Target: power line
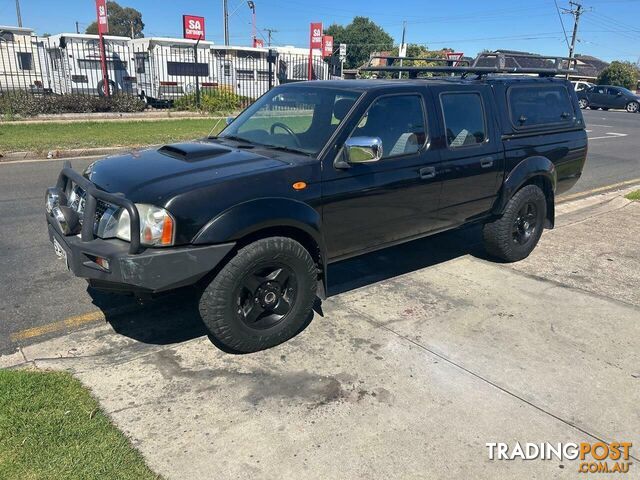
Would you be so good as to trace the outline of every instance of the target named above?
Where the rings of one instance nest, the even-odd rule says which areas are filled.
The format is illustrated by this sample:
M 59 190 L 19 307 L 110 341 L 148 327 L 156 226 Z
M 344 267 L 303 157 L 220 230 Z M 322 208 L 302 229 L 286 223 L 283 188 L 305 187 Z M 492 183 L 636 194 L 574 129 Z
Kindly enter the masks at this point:
M 554 0 L 555 5 L 558 16 L 563 30 L 565 41 L 567 45 L 567 48 L 571 49 L 570 48 L 570 47 L 565 27 L 560 10 L 558 5 L 557 0 Z
M 272 40 L 272 34 L 274 33 L 278 33 L 279 31 L 275 29 L 271 28 L 263 28 L 263 31 L 267 32 L 268 36 L 268 42 L 267 40 L 268 46 L 271 46 Z

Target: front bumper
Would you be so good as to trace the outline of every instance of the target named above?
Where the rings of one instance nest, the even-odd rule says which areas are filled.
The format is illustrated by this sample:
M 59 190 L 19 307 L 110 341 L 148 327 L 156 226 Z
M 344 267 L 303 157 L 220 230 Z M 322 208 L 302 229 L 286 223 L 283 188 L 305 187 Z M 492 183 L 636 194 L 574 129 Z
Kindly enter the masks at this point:
M 193 284 L 215 268 L 233 248 L 234 244 L 223 244 L 197 247 L 151 248 L 137 254 L 128 253 L 129 243 L 116 239 L 96 239 L 84 243 L 79 236 L 64 236 L 57 227 L 53 218 L 47 215 L 49 237 L 52 243 L 55 239 L 65 252 L 69 269 L 77 276 L 86 279 L 96 287 L 110 290 L 149 293 L 165 291 Z M 109 263 L 108 271 L 95 262 L 96 257 L 105 258 Z
M 87 193 L 87 197 L 82 232 L 77 235 L 64 235 L 57 220 L 53 216 L 46 214 L 50 242 L 56 242 L 66 255 L 68 268 L 77 276 L 86 279 L 96 287 L 111 290 L 154 293 L 173 289 L 193 284 L 213 270 L 233 249 L 235 243 L 199 246 L 190 246 L 155 248 L 140 247 L 139 236 L 133 232 L 139 231 L 137 208 L 132 203 L 120 196 L 113 195 L 98 189 L 86 179 L 71 171 L 69 167 L 65 167 L 58 183 L 58 188 L 67 189 L 68 180 L 78 183 Z M 97 200 L 115 200 L 124 207 L 135 211 L 132 217 L 132 234 L 134 242 L 127 242 L 117 239 L 98 239 L 93 232 L 93 219 L 95 215 L 95 205 Z M 97 259 L 106 259 L 109 267 L 105 268 L 96 262 Z

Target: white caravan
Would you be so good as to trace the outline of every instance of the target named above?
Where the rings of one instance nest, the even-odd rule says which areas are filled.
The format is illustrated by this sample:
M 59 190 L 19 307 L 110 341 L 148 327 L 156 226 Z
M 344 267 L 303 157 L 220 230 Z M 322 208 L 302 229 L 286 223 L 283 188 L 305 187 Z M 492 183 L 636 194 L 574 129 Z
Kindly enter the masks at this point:
M 132 52 L 137 83 L 137 92 L 140 97 L 152 105 L 163 104 L 167 105 L 186 94 L 195 92 L 197 84 L 203 89 L 211 88 L 216 85 L 215 77 L 211 59 L 211 42 L 201 41 L 197 44 L 197 62 L 196 58 L 196 41 L 192 40 L 158 37 L 151 37 L 131 40 Z
M 267 61 L 268 49 L 262 48 L 215 45 L 211 47 L 212 55 L 213 69 L 219 88 L 226 88 L 239 95 L 253 99 L 260 97 L 269 89 L 269 66 Z M 273 74 L 275 86 L 275 67 Z
M 32 29 L 10 26 L 0 26 L 0 92 L 23 90 L 35 93 L 42 93 L 48 90 L 47 73 L 47 63 L 45 58 L 43 45 L 34 34 Z
M 288 81 L 295 81 L 308 80 L 308 67 L 309 49 L 290 46 L 278 46 L 273 48 L 278 52 L 278 59 L 276 63 L 276 75 L 279 83 L 285 83 Z M 316 80 L 327 80 L 330 78 L 328 65 L 324 60 L 319 50 L 313 50 L 312 63 L 313 72 L 312 79 Z
M 51 90 L 57 94 L 80 94 L 101 96 L 105 93 L 100 50 L 98 35 L 69 33 L 63 33 L 44 39 L 49 66 Z M 111 36 L 104 36 L 106 62 L 109 90 L 111 94 L 124 93 L 135 94 L 135 78 L 130 71 L 130 41 L 129 37 Z

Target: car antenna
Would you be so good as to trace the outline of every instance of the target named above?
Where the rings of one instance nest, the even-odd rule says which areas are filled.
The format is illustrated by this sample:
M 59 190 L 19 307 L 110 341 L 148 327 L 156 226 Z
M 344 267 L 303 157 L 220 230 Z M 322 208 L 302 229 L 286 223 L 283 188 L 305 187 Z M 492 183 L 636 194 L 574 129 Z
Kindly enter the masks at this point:
M 216 129 L 222 119 L 222 117 L 220 117 L 208 134 L 207 138 L 217 138 L 217 136 L 212 135 L 213 133 Z

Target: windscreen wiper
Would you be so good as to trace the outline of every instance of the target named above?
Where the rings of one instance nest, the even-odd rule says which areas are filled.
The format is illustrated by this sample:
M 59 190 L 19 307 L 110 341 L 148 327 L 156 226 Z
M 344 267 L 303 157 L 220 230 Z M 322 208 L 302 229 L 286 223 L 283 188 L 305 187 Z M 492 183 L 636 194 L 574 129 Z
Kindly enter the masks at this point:
M 296 149 L 291 147 L 272 145 L 266 144 L 263 146 L 269 149 L 282 151 L 300 154 L 307 156 L 313 155 L 309 153 L 299 149 Z

